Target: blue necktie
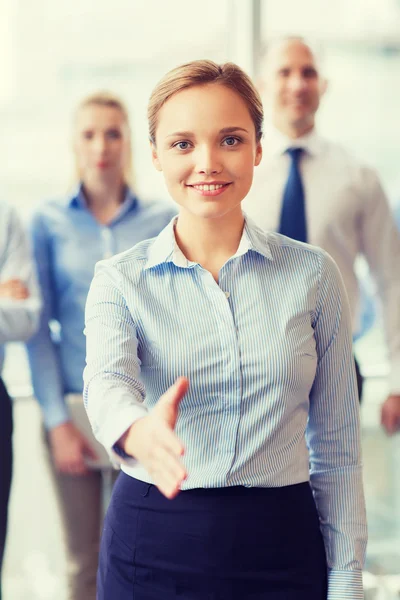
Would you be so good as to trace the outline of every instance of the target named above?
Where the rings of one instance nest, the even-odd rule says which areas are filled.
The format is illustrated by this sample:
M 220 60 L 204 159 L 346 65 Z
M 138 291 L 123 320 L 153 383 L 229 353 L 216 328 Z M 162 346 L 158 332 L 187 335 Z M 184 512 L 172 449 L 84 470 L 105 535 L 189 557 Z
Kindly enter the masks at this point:
M 283 196 L 280 221 L 279 232 L 298 241 L 307 242 L 307 229 L 305 209 L 305 200 L 304 189 L 299 168 L 299 162 L 303 152 L 303 148 L 289 148 L 286 152 L 290 157 L 291 161 L 287 180 Z

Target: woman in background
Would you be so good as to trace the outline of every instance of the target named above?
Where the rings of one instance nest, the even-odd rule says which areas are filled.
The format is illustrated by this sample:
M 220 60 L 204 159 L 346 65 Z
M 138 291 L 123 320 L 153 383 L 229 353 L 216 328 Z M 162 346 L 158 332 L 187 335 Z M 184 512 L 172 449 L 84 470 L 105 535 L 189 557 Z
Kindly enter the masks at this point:
M 85 98 L 76 111 L 73 132 L 73 141 L 79 184 L 72 196 L 49 202 L 40 207 L 32 221 L 32 235 L 34 252 L 44 304 L 39 331 L 27 345 L 35 395 L 40 403 L 47 432 L 52 466 L 62 512 L 69 560 L 69 600 L 96 600 L 95 584 L 102 515 L 102 472 L 112 466 L 91 437 L 90 427 L 82 403 L 82 374 L 85 364 L 84 307 L 95 263 L 159 233 L 176 212 L 165 203 L 141 203 L 130 186 L 131 150 L 130 127 L 127 111 L 122 102 L 112 94 L 101 92 Z
M 98 600 L 323 600 L 363 598 L 362 575 L 366 536 L 360 453 L 359 409 L 353 358 L 349 308 L 341 277 L 334 262 L 323 250 L 260 229 L 242 213 L 241 203 L 251 187 L 254 167 L 260 163 L 263 111 L 260 98 L 248 76 L 232 62 L 221 66 L 210 61 L 196 61 L 174 69 L 155 87 L 147 110 L 154 166 L 163 173 L 170 194 L 179 206 L 179 216 L 156 237 L 99 264 L 89 293 L 86 311 L 87 365 L 84 376 L 86 406 L 97 438 L 122 461 L 122 472 L 116 483 L 104 525 L 98 576 Z

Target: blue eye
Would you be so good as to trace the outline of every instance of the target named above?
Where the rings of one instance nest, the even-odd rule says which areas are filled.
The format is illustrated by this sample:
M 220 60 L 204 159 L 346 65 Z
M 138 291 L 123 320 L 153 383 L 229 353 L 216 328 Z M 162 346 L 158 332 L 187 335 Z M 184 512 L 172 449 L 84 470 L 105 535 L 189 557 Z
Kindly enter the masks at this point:
M 224 143 L 228 146 L 234 146 L 238 144 L 240 140 L 238 138 L 231 136 L 228 137 L 224 139 Z
M 109 139 L 119 139 L 123 136 L 121 136 L 121 132 L 117 129 L 111 129 L 107 131 L 106 134 Z
M 189 142 L 185 141 L 181 141 L 174 144 L 173 147 L 180 149 L 178 150 L 183 150 L 183 151 L 188 149 L 189 147 Z

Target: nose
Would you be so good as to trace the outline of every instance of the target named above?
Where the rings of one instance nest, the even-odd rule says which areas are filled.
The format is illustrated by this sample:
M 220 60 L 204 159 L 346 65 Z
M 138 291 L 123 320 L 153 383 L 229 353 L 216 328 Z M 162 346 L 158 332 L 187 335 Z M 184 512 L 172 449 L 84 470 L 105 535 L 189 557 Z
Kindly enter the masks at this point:
M 296 92 L 300 92 L 304 91 L 307 87 L 307 81 L 305 77 L 304 77 L 300 74 L 293 74 L 291 78 L 290 79 L 290 87 L 292 91 Z
M 217 150 L 209 147 L 205 146 L 198 149 L 196 155 L 196 172 L 199 174 L 208 175 L 219 174 L 222 170 L 222 165 Z
M 96 151 L 100 154 L 102 154 L 106 151 L 107 147 L 107 139 L 102 135 L 97 135 L 95 139 L 94 147 Z

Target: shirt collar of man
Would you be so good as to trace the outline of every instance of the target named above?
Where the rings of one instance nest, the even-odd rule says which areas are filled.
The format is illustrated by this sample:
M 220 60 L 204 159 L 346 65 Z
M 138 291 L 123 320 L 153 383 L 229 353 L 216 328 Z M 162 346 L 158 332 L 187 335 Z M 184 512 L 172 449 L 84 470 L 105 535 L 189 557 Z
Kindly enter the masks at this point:
M 183 253 L 177 244 L 174 231 L 177 220 L 176 216 L 155 239 L 149 251 L 148 258 L 145 269 L 150 269 L 165 263 L 171 262 L 177 266 L 183 268 L 193 268 L 197 263 L 188 260 Z M 268 242 L 268 233 L 263 231 L 254 224 L 254 222 L 245 215 L 245 224 L 241 240 L 237 251 L 234 256 L 238 257 L 245 254 L 250 250 L 255 252 L 273 261 L 273 257 Z
M 317 156 L 322 152 L 323 144 L 322 140 L 314 128 L 306 134 L 296 139 L 291 139 L 272 125 L 267 128 L 264 138 L 263 150 L 267 156 L 271 156 L 272 157 L 282 155 L 290 148 L 303 148 L 308 155 L 313 156 Z

